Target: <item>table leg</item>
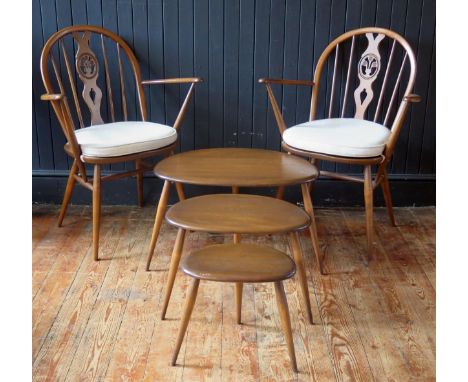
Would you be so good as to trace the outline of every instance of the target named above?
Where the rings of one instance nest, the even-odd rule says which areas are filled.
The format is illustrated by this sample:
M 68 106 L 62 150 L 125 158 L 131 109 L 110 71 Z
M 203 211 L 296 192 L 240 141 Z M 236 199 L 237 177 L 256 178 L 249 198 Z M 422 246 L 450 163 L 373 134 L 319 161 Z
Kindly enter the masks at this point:
M 274 282 L 276 299 L 277 303 L 282 326 L 285 337 L 290 358 L 293 370 L 296 372 L 298 372 L 297 364 L 295 354 L 293 338 L 292 334 L 290 316 L 286 297 L 283 285 L 281 281 Z
M 299 279 L 301 289 L 303 296 L 306 311 L 308 319 L 310 324 L 313 324 L 313 320 L 309 292 L 307 278 L 306 268 L 304 264 L 299 238 L 298 232 L 291 232 L 289 235 L 291 250 L 292 251 L 297 271 L 297 275 Z
M 150 264 L 153 256 L 156 244 L 166 209 L 169 195 L 170 185 L 170 181 L 165 180 L 159 202 L 157 207 L 155 219 L 150 246 L 147 259 L 146 267 L 146 271 L 149 271 Z
M 178 182 L 175 182 L 176 190 L 178 195 L 179 201 L 182 201 L 186 199 L 184 191 L 183 184 Z
M 187 296 L 183 315 L 180 326 L 172 359 L 171 364 L 173 366 L 175 366 L 180 348 L 182 344 L 183 340 L 193 309 L 196 300 L 200 279 L 193 279 Z
M 186 231 L 181 228 L 179 228 L 176 239 L 171 258 L 170 266 L 167 279 L 163 304 L 161 315 L 161 319 L 164 320 L 171 295 L 180 260 L 182 254 Z
M 238 324 L 241 324 L 241 315 L 242 299 L 243 287 L 243 283 L 238 282 L 235 286 L 235 290 L 236 312 L 236 319 Z M 233 237 L 233 242 L 237 244 L 238 242 L 239 244 L 241 239 L 240 234 L 234 234 Z M 237 186 L 232 186 L 232 193 L 235 194 L 239 194 L 239 187 Z
M 303 197 L 304 207 L 306 211 L 309 215 L 311 219 L 311 223 L 309 227 L 310 235 L 311 235 L 312 245 L 316 258 L 320 272 L 323 276 L 324 273 L 322 263 L 323 258 L 320 249 L 318 239 L 316 223 L 313 208 L 312 202 L 307 184 L 303 183 L 305 184 L 301 184 L 302 195 Z

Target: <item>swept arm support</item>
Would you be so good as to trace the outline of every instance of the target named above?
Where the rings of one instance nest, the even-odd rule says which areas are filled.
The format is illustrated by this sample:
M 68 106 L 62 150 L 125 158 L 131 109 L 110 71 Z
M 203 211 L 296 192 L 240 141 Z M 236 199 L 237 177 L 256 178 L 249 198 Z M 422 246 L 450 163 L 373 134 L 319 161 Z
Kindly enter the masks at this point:
M 313 86 L 314 85 L 313 81 L 299 80 L 272 79 L 266 78 L 260 78 L 259 83 L 265 84 L 267 91 L 269 99 L 271 103 L 277 124 L 281 135 L 283 134 L 287 127 L 279 107 L 276 100 L 272 89 L 270 84 L 293 85 Z
M 193 93 L 194 88 L 195 84 L 203 81 L 202 78 L 196 77 L 191 78 L 181 78 L 163 79 L 142 81 L 142 85 L 151 85 L 155 84 L 159 85 L 170 84 L 180 84 L 189 83 L 191 84 L 188 91 L 180 110 L 174 123 L 173 128 L 178 131 L 182 123 L 190 100 Z

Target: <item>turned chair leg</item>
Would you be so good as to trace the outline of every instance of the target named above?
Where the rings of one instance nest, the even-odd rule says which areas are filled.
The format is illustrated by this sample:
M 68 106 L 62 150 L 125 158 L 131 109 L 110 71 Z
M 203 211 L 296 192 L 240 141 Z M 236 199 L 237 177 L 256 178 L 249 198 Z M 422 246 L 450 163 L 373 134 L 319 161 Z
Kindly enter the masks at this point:
M 136 160 L 135 163 L 135 167 L 137 171 L 136 180 L 137 178 L 137 188 L 138 202 L 138 206 L 141 207 L 143 206 L 143 172 L 141 162 L 141 160 Z
M 193 279 L 188 292 L 181 322 L 178 334 L 174 351 L 171 363 L 172 366 L 175 366 L 180 348 L 182 344 L 185 334 L 193 309 L 196 300 L 200 279 Z
M 96 262 L 98 260 L 99 242 L 100 223 L 101 211 L 101 166 L 96 164 L 94 167 L 93 184 L 93 199 L 92 203 L 93 207 L 93 257 Z
M 305 184 L 301 184 L 301 187 L 304 205 L 305 211 L 309 214 L 311 221 L 309 228 L 312 244 L 313 249 L 315 254 L 317 263 L 321 274 L 324 274 L 323 266 L 322 261 L 323 263 L 323 256 L 320 250 L 318 239 L 317 229 L 316 222 L 314 214 L 313 207 L 308 185 L 304 183 Z
M 71 198 L 74 186 L 76 181 L 74 175 L 76 174 L 78 167 L 77 161 L 75 159 L 72 166 L 72 167 L 70 171 L 63 199 L 60 212 L 57 223 L 58 227 L 61 227 L 64 218 L 66 213 L 69 202 Z
M 371 165 L 367 165 L 364 169 L 364 196 L 365 202 L 366 222 L 367 232 L 368 254 L 368 258 L 370 261 L 373 257 L 374 247 L 374 238 L 373 215 L 373 194 L 372 173 L 372 169 Z
M 283 284 L 280 280 L 274 283 L 275 287 L 275 294 L 282 326 L 286 341 L 290 358 L 292 365 L 293 371 L 298 372 L 297 364 L 295 354 L 291 325 L 290 316 L 286 296 L 283 286 Z
M 164 320 L 171 295 L 180 260 L 182 254 L 186 231 L 179 227 L 173 251 L 171 257 L 171 261 L 167 279 L 165 293 L 161 315 L 161 319 Z
M 289 234 L 290 244 L 296 266 L 297 272 L 304 301 L 307 315 L 310 324 L 313 324 L 313 320 L 310 300 L 308 287 L 306 270 L 303 259 L 299 238 L 298 232 L 294 232 Z
M 381 185 L 382 190 L 387 210 L 388 215 L 392 226 L 396 227 L 396 224 L 393 212 L 392 198 L 391 195 L 390 187 L 388 178 L 388 174 L 386 169 L 384 169 L 383 172 L 383 177 L 380 185 Z
M 156 213 L 154 225 L 147 259 L 146 267 L 146 271 L 149 271 L 150 264 L 153 256 L 156 244 L 159 234 L 163 219 L 164 218 L 168 200 L 170 188 L 170 181 L 165 181 L 157 208 Z

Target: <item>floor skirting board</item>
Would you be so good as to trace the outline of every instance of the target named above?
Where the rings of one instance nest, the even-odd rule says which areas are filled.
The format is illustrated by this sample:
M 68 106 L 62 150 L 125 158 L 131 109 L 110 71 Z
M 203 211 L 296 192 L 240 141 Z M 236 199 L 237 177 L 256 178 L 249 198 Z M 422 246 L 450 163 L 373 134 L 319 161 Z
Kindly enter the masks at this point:
M 390 178 L 390 184 L 394 206 L 434 206 L 436 201 L 436 184 L 435 177 L 419 176 L 407 176 Z M 344 207 L 363 206 L 363 188 L 362 184 L 322 178 L 315 182 L 314 190 L 312 195 L 315 206 L 326 207 L 339 206 Z M 41 174 L 32 177 L 32 203 L 52 203 L 57 204 L 61 203 L 67 180 L 66 174 L 50 176 Z M 128 178 L 114 181 L 104 182 L 102 188 L 102 203 L 109 205 L 129 205 L 136 204 L 137 199 L 136 179 Z M 159 198 L 162 187 L 162 180 L 152 177 L 144 177 L 144 202 L 155 204 Z M 227 188 L 204 187 L 184 185 L 186 196 L 190 197 L 206 193 L 229 192 Z M 71 204 L 91 204 L 91 192 L 78 184 L 74 189 Z M 299 186 L 286 187 L 285 199 L 291 202 L 296 202 L 302 200 Z M 245 193 L 259 193 L 274 196 L 276 191 L 272 188 L 267 189 L 240 189 Z M 380 189 L 376 189 L 374 196 L 374 206 L 384 206 L 382 193 Z M 169 202 L 173 203 L 177 201 L 177 195 L 174 187 L 171 191 Z

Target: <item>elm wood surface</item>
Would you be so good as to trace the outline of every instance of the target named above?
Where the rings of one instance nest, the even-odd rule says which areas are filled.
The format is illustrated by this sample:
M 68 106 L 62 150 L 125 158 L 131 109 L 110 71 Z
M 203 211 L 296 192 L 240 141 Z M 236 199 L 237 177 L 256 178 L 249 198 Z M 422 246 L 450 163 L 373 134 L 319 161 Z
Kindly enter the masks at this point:
M 278 187 L 277 197 L 282 198 L 285 186 L 310 183 L 317 178 L 318 174 L 317 168 L 309 162 L 288 154 L 269 150 L 233 148 L 215 148 L 198 150 L 181 153 L 165 159 L 159 162 L 154 169 L 155 174 L 167 182 L 171 181 L 181 184 L 185 183 L 212 186 L 231 186 L 233 193 L 239 193 L 239 187 L 259 187 L 274 186 Z M 148 254 L 147 265 L 147 271 L 150 266 L 167 202 L 169 189 L 164 188 L 157 208 L 153 230 L 153 235 Z M 313 246 L 320 271 L 324 272 L 320 261 L 322 257 L 316 232 L 316 227 L 314 223 L 310 227 L 311 238 L 314 242 Z M 306 211 L 313 217 L 313 209 L 310 195 L 303 194 L 304 203 L 310 207 Z
M 182 253 L 186 230 L 224 234 L 234 234 L 234 243 L 240 243 L 240 234 L 250 234 L 259 235 L 285 233 L 290 233 L 290 242 L 298 270 L 298 277 L 309 322 L 313 323 L 306 271 L 302 256 L 300 244 L 295 233 L 300 230 L 307 228 L 310 224 L 310 217 L 305 211 L 290 203 L 274 198 L 264 196 L 240 194 L 212 194 L 186 199 L 169 208 L 166 214 L 166 219 L 170 224 L 179 228 L 166 284 L 166 289 L 161 317 L 164 320 Z M 241 322 L 242 288 L 242 283 L 239 279 L 236 283 L 237 321 Z
M 42 78 L 46 92 L 40 99 L 50 102 L 66 139 L 64 150 L 73 160 L 58 222 L 61 227 L 76 182 L 93 192 L 93 258 L 98 261 L 101 200 L 101 182 L 103 181 L 136 175 L 137 185 L 138 205 L 142 206 L 143 186 L 143 173 L 151 168 L 142 160 L 150 157 L 171 155 L 177 146 L 177 141 L 162 148 L 120 156 L 108 157 L 92 157 L 83 155 L 75 134 L 75 129 L 105 123 L 102 117 L 104 102 L 103 92 L 98 83 L 99 76 L 105 77 L 107 97 L 112 122 L 116 121 L 115 114 L 116 108 L 114 103 L 121 103 L 124 120 L 129 120 L 129 109 L 137 105 L 141 121 L 148 121 L 147 106 L 143 86 L 155 84 L 191 84 L 173 126 L 178 131 L 181 125 L 196 83 L 202 80 L 198 78 L 177 78 L 142 81 L 140 67 L 135 55 L 129 45 L 120 37 L 107 29 L 90 25 L 76 25 L 61 29 L 49 37 L 41 53 L 40 66 Z M 135 170 L 122 172 L 101 178 L 101 166 L 118 163 L 135 161 Z M 112 54 L 106 45 L 115 46 L 118 59 L 119 81 L 112 85 L 111 76 L 109 72 L 108 53 Z M 88 179 L 85 164 L 94 164 L 94 176 L 92 180 Z M 67 53 L 73 45 L 77 46 L 75 62 L 71 62 Z M 130 78 L 125 78 L 122 61 L 123 56 L 128 61 Z M 120 101 L 113 98 L 112 86 L 116 86 L 118 82 L 120 90 Z M 83 87 L 81 97 L 88 110 L 80 105 L 78 81 L 74 81 L 78 77 Z M 66 75 L 59 70 L 57 59 L 65 61 L 62 70 Z M 89 119 L 85 120 L 86 115 L 83 111 L 87 111 L 90 115 Z M 127 95 L 130 103 L 135 102 L 127 108 Z M 56 55 L 57 50 L 61 54 L 61 58 Z M 134 120 L 139 119 L 135 112 Z M 135 90 L 136 98 L 131 94 Z M 103 63 L 98 59 L 102 56 Z M 128 94 L 126 94 L 126 82 Z M 95 44 L 98 39 L 99 44 Z
M 291 203 L 274 198 L 264 196 L 245 194 L 211 194 L 190 198 L 177 203 L 169 208 L 166 213 L 166 220 L 172 225 L 185 229 L 200 232 L 206 232 L 228 234 L 264 234 L 287 233 L 307 228 L 310 223 L 309 215 L 302 209 Z
M 196 380 L 223 381 L 294 380 L 283 337 L 279 331 L 280 321 L 273 290 L 269 284 L 244 284 L 242 325 L 236 325 L 234 285 L 230 283 L 201 283 L 196 307 L 178 358 L 179 367 L 170 367 L 170 360 L 189 283 L 189 277 L 177 277 L 167 321 L 159 320 L 167 274 L 177 229 L 165 223 L 161 227 L 160 254 L 153 261 L 154 272 L 146 272 L 144 250 L 150 244 L 153 207 L 104 206 L 101 234 L 103 261 L 93 262 L 91 254 L 91 207 L 70 205 L 66 223 L 61 229 L 54 223 L 60 207 L 48 205 L 33 205 L 32 228 L 33 241 L 32 260 L 32 372 L 34 381 L 75 379 L 112 381 L 124 379 L 135 381 L 173 380 L 178 381 Z M 385 208 L 375 208 L 376 258 L 366 266 L 363 256 L 367 244 L 364 211 L 356 209 L 319 209 L 315 211 L 320 235 L 327 254 L 328 277 L 321 277 L 313 262 L 310 242 L 301 237 L 305 264 L 312 274 L 308 279 L 315 324 L 310 326 L 302 305 L 301 290 L 296 282 L 286 281 L 284 285 L 288 300 L 299 374 L 297 380 L 335 381 L 350 380 L 365 381 L 396 380 L 435 380 L 435 208 L 394 208 L 399 225 L 396 229 L 387 225 Z M 209 245 L 232 242 L 229 236 L 194 233 L 187 237 L 184 250 L 192 252 Z M 243 242 L 270 246 L 289 254 L 290 248 L 285 235 L 258 236 L 242 235 Z
M 207 246 L 196 252 L 184 257 L 181 263 L 181 268 L 184 273 L 194 278 L 205 280 L 225 282 L 270 282 L 284 280 L 292 277 L 295 272 L 295 264 L 291 258 L 274 248 L 247 243 L 233 243 L 231 244 L 218 244 Z
M 219 244 L 205 247 L 185 257 L 181 265 L 182 271 L 193 278 L 187 297 L 183 315 L 172 358 L 171 365 L 175 366 L 182 342 L 184 338 L 197 295 L 200 280 L 223 282 L 238 282 L 247 283 L 274 282 L 276 299 L 293 371 L 298 372 L 288 306 L 282 282 L 295 274 L 295 264 L 287 255 L 275 249 L 269 247 L 250 244 Z
M 318 173 L 316 168 L 302 159 L 279 152 L 269 150 L 234 148 L 214 148 L 197 150 L 181 153 L 161 161 L 154 167 L 154 171 L 157 176 L 163 179 L 182 183 L 212 186 L 262 187 L 291 185 L 309 182 L 317 179 Z
M 326 46 L 319 58 L 314 73 L 313 82 L 261 78 L 259 82 L 265 84 L 268 96 L 273 109 L 280 135 L 286 130 L 287 126 L 271 86 L 272 84 L 291 85 L 306 85 L 312 87 L 312 92 L 309 117 L 310 121 L 317 119 L 319 104 L 327 94 L 329 89 L 328 105 L 329 107 L 328 118 L 333 117 L 333 104 L 335 97 L 337 67 L 341 65 L 340 71 L 347 70 L 343 97 L 338 104 L 336 117 L 347 118 L 368 119 L 389 127 L 390 135 L 382 155 L 368 158 L 345 157 L 309 151 L 292 147 L 282 141 L 282 147 L 285 151 L 316 161 L 321 160 L 352 165 L 364 165 L 364 193 L 368 241 L 368 257 L 372 258 L 374 248 L 373 243 L 374 233 L 372 215 L 372 189 L 381 185 L 391 223 L 395 226 L 387 172 L 387 166 L 395 150 L 396 143 L 411 103 L 420 102 L 421 97 L 411 93 L 416 79 L 416 57 L 409 43 L 397 33 L 388 29 L 373 27 L 368 27 L 349 31 L 339 36 Z M 324 176 L 358 182 L 363 182 L 363 179 L 335 172 L 325 171 Z M 358 69 L 359 86 L 349 91 L 350 81 L 357 73 L 350 74 L 354 64 L 353 57 L 362 58 L 354 67 Z M 396 50 L 402 51 L 396 55 L 404 54 L 401 62 L 397 63 L 398 75 L 395 79 L 390 73 L 390 69 L 394 62 L 394 54 Z M 391 49 L 384 72 L 382 55 L 388 54 L 379 45 L 382 40 L 390 40 Z M 331 87 L 325 82 L 322 86 L 323 73 L 329 71 L 330 64 L 334 66 Z M 358 38 L 367 37 L 367 49 L 355 53 Z M 348 55 L 340 60 L 339 53 L 341 47 L 346 47 L 347 43 L 351 47 Z M 371 165 L 378 165 L 376 179 L 372 181 Z M 346 108 L 348 95 L 353 96 L 354 108 Z M 399 105 L 395 101 L 400 88 L 401 101 Z M 409 68 L 407 80 L 403 80 L 405 68 Z M 381 71 L 383 76 L 381 80 L 377 78 Z M 386 92 L 387 84 L 391 93 Z

